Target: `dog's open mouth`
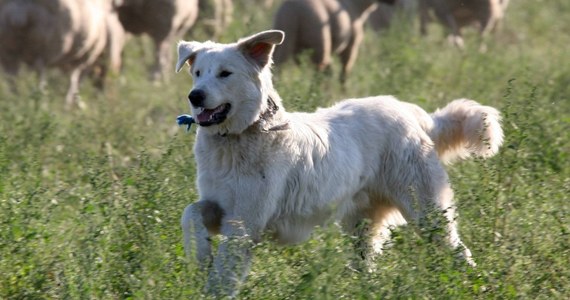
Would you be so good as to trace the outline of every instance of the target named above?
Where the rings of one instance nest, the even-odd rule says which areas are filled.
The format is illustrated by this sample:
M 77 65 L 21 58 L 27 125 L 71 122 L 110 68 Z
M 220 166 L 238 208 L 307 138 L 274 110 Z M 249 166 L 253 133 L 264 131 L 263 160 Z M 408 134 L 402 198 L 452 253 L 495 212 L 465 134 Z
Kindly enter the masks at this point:
M 200 107 L 201 108 L 196 108 L 198 112 L 197 115 L 197 123 L 201 126 L 208 126 L 221 123 L 225 120 L 231 108 L 230 104 L 226 103 L 212 109 L 208 109 Z

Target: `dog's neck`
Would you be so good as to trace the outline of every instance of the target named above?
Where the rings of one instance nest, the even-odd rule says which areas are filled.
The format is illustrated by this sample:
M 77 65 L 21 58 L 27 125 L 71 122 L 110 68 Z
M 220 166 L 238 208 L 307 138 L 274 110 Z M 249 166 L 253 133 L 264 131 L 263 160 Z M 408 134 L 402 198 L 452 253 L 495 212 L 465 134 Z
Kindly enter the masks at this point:
M 282 108 L 276 103 L 273 97 L 280 97 L 277 95 L 268 95 L 267 100 L 267 107 L 265 111 L 261 113 L 257 121 L 252 124 L 248 129 L 264 132 L 268 132 L 285 130 L 289 129 L 289 122 L 286 120 L 277 120 L 281 118 L 276 118 Z
M 286 130 L 290 129 L 289 122 L 286 118 L 283 117 L 284 109 L 278 104 L 281 102 L 278 93 L 273 95 L 268 95 L 266 99 L 266 106 L 263 112 L 261 112 L 256 121 L 249 126 L 241 133 L 237 134 L 238 136 L 242 134 L 250 134 L 267 133 L 279 131 Z M 222 133 L 218 133 L 217 136 L 220 137 L 228 137 L 235 136 L 235 134 Z

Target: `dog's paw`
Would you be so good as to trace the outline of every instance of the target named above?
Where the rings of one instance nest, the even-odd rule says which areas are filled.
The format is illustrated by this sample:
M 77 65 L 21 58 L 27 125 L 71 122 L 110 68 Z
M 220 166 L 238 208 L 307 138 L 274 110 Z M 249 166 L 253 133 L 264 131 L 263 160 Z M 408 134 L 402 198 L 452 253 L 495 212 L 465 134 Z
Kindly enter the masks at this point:
M 188 125 L 187 126 L 186 130 L 189 131 L 191 127 L 192 124 L 196 122 L 195 121 L 192 116 L 187 114 L 183 114 L 183 115 L 178 116 L 176 120 L 177 120 L 177 124 L 180 126 L 184 125 Z

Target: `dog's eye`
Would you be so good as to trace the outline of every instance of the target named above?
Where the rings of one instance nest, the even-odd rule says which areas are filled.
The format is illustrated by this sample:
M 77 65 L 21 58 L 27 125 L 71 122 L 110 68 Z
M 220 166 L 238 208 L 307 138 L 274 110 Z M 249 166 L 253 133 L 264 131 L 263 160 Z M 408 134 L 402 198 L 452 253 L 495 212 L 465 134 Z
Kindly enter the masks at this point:
M 201 74 L 199 70 L 198 70 L 195 72 L 196 76 L 196 77 L 200 77 L 200 73 Z
M 219 77 L 224 78 L 225 78 L 231 75 L 233 73 L 225 70 L 223 72 L 222 70 L 219 74 Z

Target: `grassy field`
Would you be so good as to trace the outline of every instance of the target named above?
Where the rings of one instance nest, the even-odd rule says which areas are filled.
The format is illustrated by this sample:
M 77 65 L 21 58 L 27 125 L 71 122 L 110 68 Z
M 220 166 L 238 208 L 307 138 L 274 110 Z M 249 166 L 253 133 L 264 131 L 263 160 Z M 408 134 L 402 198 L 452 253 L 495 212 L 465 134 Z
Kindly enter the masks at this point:
M 480 53 L 475 32 L 467 32 L 465 52 L 448 46 L 439 27 L 433 24 L 429 38 L 419 37 L 416 24 L 399 23 L 380 35 L 369 31 L 346 89 L 339 87 L 336 78 L 323 77 L 306 67 L 288 66 L 276 77 L 276 84 L 288 110 L 311 110 L 345 98 L 389 93 L 432 111 L 454 98 L 467 97 L 498 108 L 503 112 L 506 141 L 499 155 L 487 161 L 474 160 L 447 167 L 456 193 L 461 234 L 479 266 L 474 270 L 454 261 L 449 250 L 425 241 L 406 226 L 394 231 L 394 245 L 379 260 L 377 273 L 356 273 L 345 267 L 352 256 L 350 236 L 343 236 L 334 224 L 316 230 L 312 240 L 296 247 L 279 247 L 266 242 L 255 247 L 252 271 L 238 298 L 249 299 L 566 299 L 570 296 L 570 4 L 567 0 L 512 0 L 503 29 L 487 42 L 487 52 Z M 186 96 L 192 83 L 186 74 L 173 75 L 168 84 L 149 83 L 147 70 L 152 55 L 148 41 L 130 41 L 125 50 L 125 67 L 122 75 L 110 78 L 105 93 L 98 93 L 87 80 L 83 82 L 81 95 L 88 108 L 81 110 L 64 110 L 66 79 L 54 71 L 45 92 L 39 92 L 34 74 L 25 72 L 18 79 L 18 94 L 10 93 L 5 78 L 0 81 L 0 299 L 195 299 L 203 297 L 204 277 L 194 260 L 184 258 L 179 220 L 183 207 L 197 199 L 192 148 L 194 134 L 175 126 L 175 116 L 188 112 Z M 270 27 L 270 13 L 242 8 L 238 2 L 234 25 L 219 39 L 226 42 Z M 193 37 L 204 38 L 198 29 Z

